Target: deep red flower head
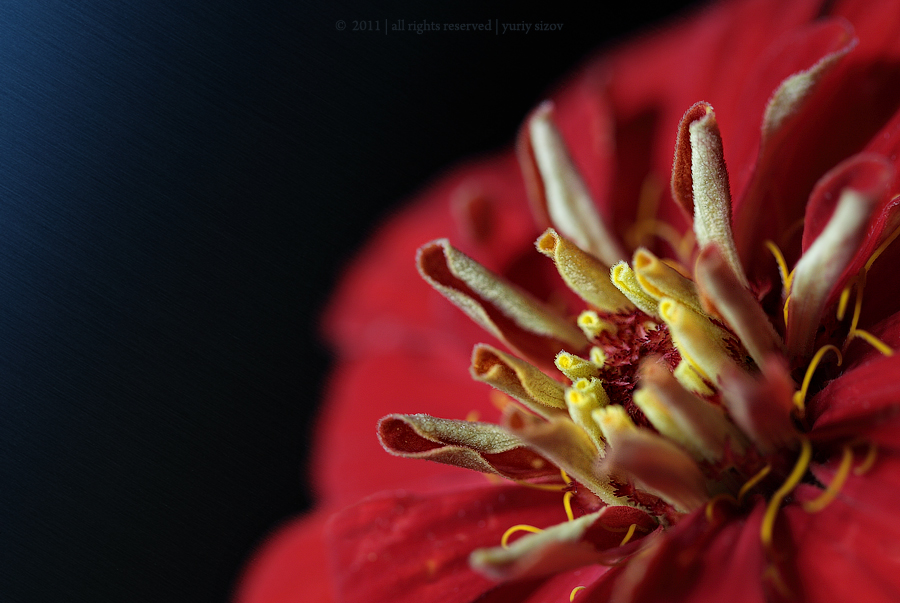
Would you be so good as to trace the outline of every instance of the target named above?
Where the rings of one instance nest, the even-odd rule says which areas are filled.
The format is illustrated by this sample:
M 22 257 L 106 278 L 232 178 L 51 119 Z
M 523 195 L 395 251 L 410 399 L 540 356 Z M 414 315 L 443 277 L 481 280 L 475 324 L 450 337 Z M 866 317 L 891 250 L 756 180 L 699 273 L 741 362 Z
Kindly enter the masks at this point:
M 283 529 L 253 560 L 238 591 L 239 602 L 306 600 L 356 602 L 769 601 L 900 601 L 900 530 L 894 516 L 900 484 L 900 338 L 900 245 L 890 245 L 900 230 L 900 11 L 893 1 L 735 0 L 718 5 L 590 62 L 525 120 L 514 150 L 455 169 L 383 227 L 345 276 L 327 315 L 327 331 L 340 356 L 325 401 L 313 459 L 320 509 Z

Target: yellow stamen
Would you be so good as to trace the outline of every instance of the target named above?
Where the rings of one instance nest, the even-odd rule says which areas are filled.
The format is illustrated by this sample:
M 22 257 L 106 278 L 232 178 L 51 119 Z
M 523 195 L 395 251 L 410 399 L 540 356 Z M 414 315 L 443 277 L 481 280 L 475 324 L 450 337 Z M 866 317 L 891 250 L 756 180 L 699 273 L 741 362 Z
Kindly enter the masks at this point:
M 569 597 L 570 601 L 570 603 L 572 603 L 574 600 L 575 595 L 581 591 L 586 589 L 586 587 L 584 586 L 576 586 L 571 592 Z
M 782 281 L 784 293 L 789 292 L 792 278 L 792 274 L 787 267 L 786 261 L 781 251 L 775 243 L 770 240 L 766 240 L 765 244 L 774 257 L 777 264 Z
M 894 351 L 889 346 L 867 331 L 860 329 L 855 329 L 848 335 L 848 339 L 854 337 L 858 337 L 864 340 L 874 347 L 885 356 L 892 356 Z
M 864 270 L 868 272 L 874 262 L 886 249 L 900 234 L 900 226 L 892 232 L 892 233 L 876 250 L 869 258 L 864 266 Z
M 861 313 L 864 289 L 866 282 L 866 272 L 861 272 L 857 277 L 855 281 L 856 287 L 856 296 L 853 314 L 849 331 L 848 340 L 856 330 Z
M 789 307 L 790 299 L 792 298 L 788 295 L 785 300 L 783 308 L 783 316 L 785 325 L 788 325 Z
M 561 477 L 566 484 L 570 485 L 574 482 L 573 481 L 568 475 L 565 471 L 564 469 L 560 468 Z
M 837 364 L 840 366 L 842 362 L 842 356 L 839 350 L 834 345 L 828 344 L 821 348 L 816 352 L 807 368 L 800 390 L 793 395 L 793 402 L 801 414 L 804 412 L 805 400 L 812 377 L 818 365 L 822 358 L 829 350 L 833 350 L 836 355 L 838 360 Z
M 710 499 L 705 508 L 705 515 L 708 522 L 712 523 L 714 516 L 714 509 L 717 503 L 724 500 L 729 500 L 736 504 L 737 500 L 730 494 L 726 493 L 720 493 Z
M 841 463 L 833 479 L 821 495 L 812 501 L 803 502 L 803 509 L 810 513 L 821 511 L 834 499 L 848 477 L 853 461 L 853 454 L 850 446 L 844 446 Z
M 574 521 L 574 516 L 573 511 L 571 505 L 571 500 L 574 495 L 573 491 L 567 491 L 564 495 L 563 502 L 568 521 Z
M 633 536 L 637 527 L 636 524 L 631 524 L 625 536 L 621 542 L 619 546 L 623 546 L 629 542 Z
M 518 524 L 508 529 L 503 535 L 501 539 L 501 546 L 504 548 L 509 548 L 508 541 L 511 535 L 519 531 L 525 531 L 533 533 L 542 533 L 544 530 L 525 524 Z
M 767 549 L 771 550 L 774 523 L 782 501 L 797 485 L 805 473 L 811 459 L 812 447 L 810 442 L 807 438 L 801 437 L 801 451 L 793 470 L 787 479 L 775 493 L 767 505 L 760 532 L 761 541 Z
M 874 443 L 870 443 L 866 457 L 861 464 L 854 469 L 854 474 L 858 476 L 862 476 L 870 470 L 874 464 L 877 456 L 877 449 Z
M 843 289 L 840 298 L 837 313 L 837 320 L 839 321 L 843 320 L 848 302 L 850 293 L 853 287 L 856 283 L 855 279 Z
M 767 465 L 764 467 L 746 482 L 743 484 L 738 493 L 738 503 L 742 502 L 747 492 L 760 482 L 771 470 L 771 465 Z

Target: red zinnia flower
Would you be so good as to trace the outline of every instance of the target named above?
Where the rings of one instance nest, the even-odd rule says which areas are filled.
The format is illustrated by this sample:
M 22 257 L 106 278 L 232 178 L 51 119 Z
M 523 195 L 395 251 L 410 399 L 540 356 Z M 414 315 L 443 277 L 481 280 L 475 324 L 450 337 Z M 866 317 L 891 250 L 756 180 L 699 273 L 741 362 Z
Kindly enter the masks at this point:
M 328 333 L 340 353 L 318 433 L 315 473 L 321 509 L 282 530 L 254 560 L 241 587 L 239 601 L 331 600 L 348 602 L 589 601 L 894 601 L 900 598 L 900 536 L 893 497 L 900 486 L 900 354 L 899 280 L 893 274 L 900 248 L 889 245 L 900 230 L 900 12 L 894 2 L 735 0 L 590 63 L 526 121 L 518 141 L 518 162 L 511 152 L 461 168 L 382 229 L 344 279 L 328 317 Z M 485 335 L 406 268 L 417 248 L 421 276 L 510 350 L 478 343 Z M 490 396 L 481 380 L 500 390 Z

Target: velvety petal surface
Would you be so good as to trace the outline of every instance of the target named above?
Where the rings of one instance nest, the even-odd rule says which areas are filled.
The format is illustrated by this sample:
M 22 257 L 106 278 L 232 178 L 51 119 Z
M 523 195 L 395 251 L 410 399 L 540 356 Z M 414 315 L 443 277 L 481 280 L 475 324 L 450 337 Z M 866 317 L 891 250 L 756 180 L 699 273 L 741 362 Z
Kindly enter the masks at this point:
M 476 548 L 496 545 L 508 528 L 518 524 L 528 524 L 543 528 L 566 520 L 560 494 L 521 487 L 497 487 L 486 484 L 480 487 L 456 489 L 426 496 L 401 491 L 381 494 L 346 509 L 332 518 L 328 529 L 337 598 L 346 603 L 467 603 L 493 588 L 493 582 L 469 570 L 469 554 Z

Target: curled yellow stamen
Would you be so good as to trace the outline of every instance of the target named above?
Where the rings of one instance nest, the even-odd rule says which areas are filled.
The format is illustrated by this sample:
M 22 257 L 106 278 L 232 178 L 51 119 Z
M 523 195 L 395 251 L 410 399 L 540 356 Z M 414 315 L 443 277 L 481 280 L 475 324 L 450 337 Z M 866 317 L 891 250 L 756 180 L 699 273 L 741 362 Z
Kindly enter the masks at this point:
M 504 548 L 509 548 L 508 541 L 511 535 L 519 531 L 525 531 L 533 533 L 540 533 L 545 530 L 526 524 L 518 524 L 508 529 L 503 535 L 501 539 L 501 546 Z
M 635 532 L 637 525 L 632 523 L 629 527 L 627 532 L 622 541 L 621 541 L 619 546 L 623 546 L 629 542 L 633 536 Z
M 853 461 L 853 454 L 850 446 L 844 446 L 842 459 L 834 478 L 821 495 L 812 501 L 803 502 L 803 509 L 810 513 L 821 511 L 834 499 L 848 477 Z
M 574 495 L 573 491 L 568 491 L 564 493 L 563 503 L 568 520 L 569 522 L 574 521 L 574 516 L 573 511 L 571 505 L 571 500 Z
M 862 463 L 853 470 L 854 474 L 858 476 L 862 476 L 870 470 L 874 464 L 877 456 L 877 449 L 874 443 L 870 443 L 866 456 Z
M 714 518 L 714 509 L 717 503 L 724 500 L 729 500 L 736 504 L 738 501 L 731 494 L 725 493 L 720 493 L 710 499 L 705 508 L 705 514 L 707 521 L 711 523 Z
M 812 449 L 811 442 L 807 438 L 801 437 L 801 451 L 797 461 L 791 473 L 783 484 L 774 494 L 768 503 L 761 526 L 760 535 L 761 540 L 767 550 L 771 550 L 773 529 L 775 520 L 782 501 L 797 485 L 805 473 L 811 459 Z
M 568 475 L 565 471 L 564 469 L 560 468 L 560 473 L 562 478 L 565 483 L 569 484 L 569 485 L 573 483 L 573 481 Z
M 892 233 L 873 253 L 869 258 L 864 266 L 864 270 L 868 272 L 874 262 L 886 249 L 900 234 L 900 226 L 892 232 Z
M 801 414 L 804 412 L 805 400 L 812 377 L 819 363 L 824 355 L 830 350 L 834 351 L 838 360 L 838 367 L 842 362 L 842 356 L 838 348 L 831 344 L 827 344 L 821 348 L 816 352 L 807 368 L 800 390 L 793 395 L 793 402 Z
M 774 257 L 778 267 L 785 293 L 789 292 L 792 278 L 792 274 L 787 267 L 786 261 L 781 251 L 775 243 L 770 240 L 766 240 L 765 244 Z
M 848 339 L 852 337 L 857 328 L 861 314 L 864 288 L 866 284 L 866 274 L 864 271 L 859 274 L 855 280 L 856 288 L 856 295 L 851 323 L 848 335 Z
M 783 308 L 783 316 L 785 325 L 789 324 L 788 323 L 789 309 L 790 295 L 788 295 L 785 300 Z
M 581 591 L 586 589 L 586 587 L 584 586 L 576 586 L 571 592 L 569 597 L 570 603 L 572 603 L 574 600 L 575 595 Z
M 893 349 L 879 339 L 867 331 L 860 329 L 854 329 L 848 336 L 848 340 L 853 337 L 858 337 L 864 340 L 874 347 L 885 356 L 892 356 L 894 352 Z
M 756 485 L 771 471 L 771 465 L 767 465 L 758 472 L 746 482 L 743 484 L 738 493 L 738 502 L 741 503 L 746 493 Z

